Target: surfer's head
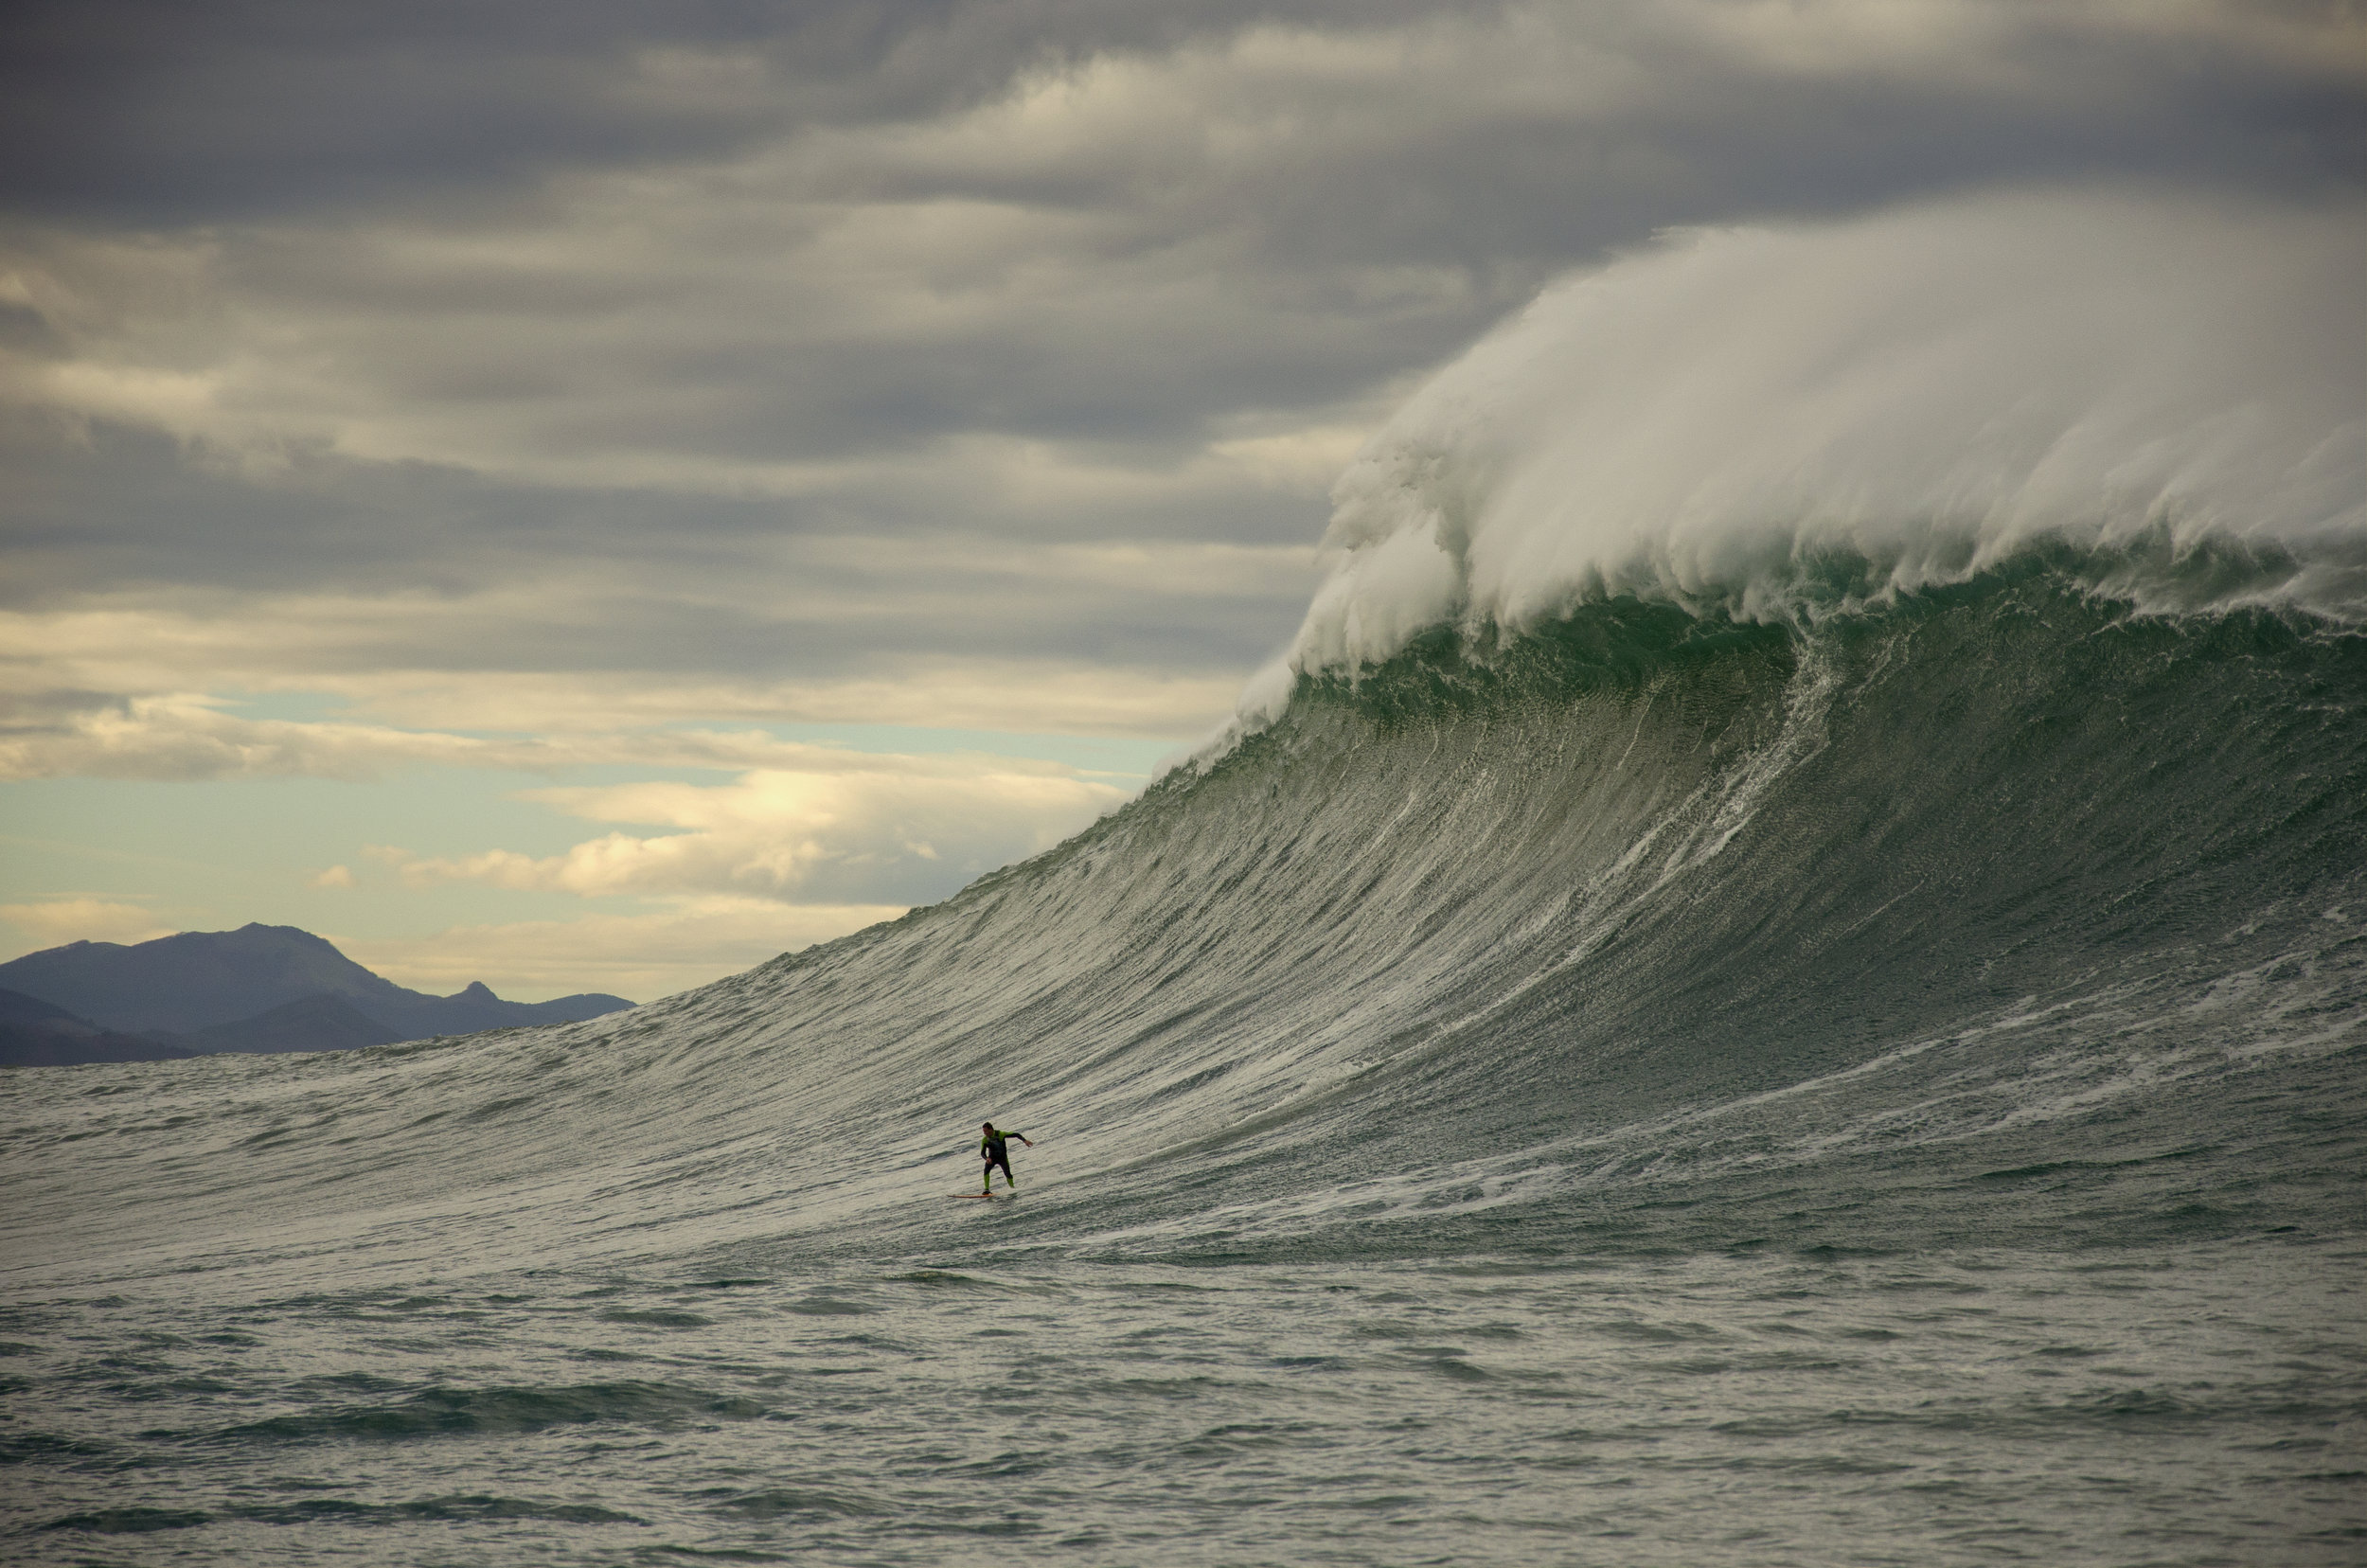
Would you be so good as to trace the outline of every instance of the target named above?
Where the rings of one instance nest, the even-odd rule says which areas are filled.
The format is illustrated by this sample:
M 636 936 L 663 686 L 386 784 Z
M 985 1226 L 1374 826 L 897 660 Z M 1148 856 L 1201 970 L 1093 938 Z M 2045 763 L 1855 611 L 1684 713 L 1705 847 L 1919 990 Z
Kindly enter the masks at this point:
M 982 1130 L 986 1132 L 991 1134 L 994 1131 L 993 1124 L 989 1121 L 982 1123 Z

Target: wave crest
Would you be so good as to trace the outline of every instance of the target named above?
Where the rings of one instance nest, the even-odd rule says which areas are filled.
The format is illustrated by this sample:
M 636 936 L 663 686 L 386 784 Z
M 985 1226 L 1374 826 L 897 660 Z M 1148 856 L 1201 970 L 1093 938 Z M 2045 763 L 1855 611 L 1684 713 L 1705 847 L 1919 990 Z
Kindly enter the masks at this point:
M 1336 558 L 1286 659 L 1244 693 L 1244 719 L 1270 718 L 1300 674 L 1354 668 L 1391 657 L 1427 628 L 1453 622 L 1521 632 L 1589 599 L 1633 597 L 1753 620 L 1791 618 L 1973 577 L 2022 553 L 2068 550 L 2091 565 L 2093 587 L 2155 610 L 2275 604 L 2350 621 L 2367 608 L 2367 381 L 2355 348 L 2366 334 L 2367 225 L 2358 207 L 2306 213 L 2167 197 L 2145 200 L 2061 193 L 1992 195 L 1815 228 L 1696 231 L 1556 287 L 1436 377 L 1373 437 L 1337 484 L 1326 546 Z

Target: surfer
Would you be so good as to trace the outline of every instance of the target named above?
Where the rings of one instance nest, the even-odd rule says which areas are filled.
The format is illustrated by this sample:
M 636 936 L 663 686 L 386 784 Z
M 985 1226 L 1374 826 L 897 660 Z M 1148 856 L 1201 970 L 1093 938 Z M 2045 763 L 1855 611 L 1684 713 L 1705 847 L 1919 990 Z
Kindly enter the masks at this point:
M 991 1121 L 984 1123 L 980 1150 L 984 1164 L 982 1181 L 985 1190 L 990 1192 L 992 1172 L 999 1166 L 1004 1172 L 1007 1186 L 1014 1190 L 1016 1185 L 1007 1156 L 1006 1138 L 1017 1137 L 1023 1144 L 1032 1149 L 1032 1142 L 1022 1133 L 998 1131 Z

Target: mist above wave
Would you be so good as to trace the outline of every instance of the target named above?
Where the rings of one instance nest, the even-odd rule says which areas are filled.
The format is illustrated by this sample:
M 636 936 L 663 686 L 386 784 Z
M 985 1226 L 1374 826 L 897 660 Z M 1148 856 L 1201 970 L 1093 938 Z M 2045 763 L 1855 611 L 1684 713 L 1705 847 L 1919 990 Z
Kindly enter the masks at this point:
M 1335 560 L 1287 657 L 1254 680 L 1240 706 L 1252 722 L 1276 713 L 1300 673 L 1355 668 L 1392 656 L 1424 629 L 1453 621 L 1520 631 L 1588 598 L 1630 594 L 1750 619 L 1778 618 L 1967 578 L 2022 549 L 2054 545 L 2092 553 L 2103 588 L 2166 608 L 2274 602 L 2349 619 L 2367 605 L 2367 380 L 2357 348 L 2367 337 L 2367 224 L 2358 207 L 2303 212 L 2180 197 L 1997 193 L 1822 226 L 1696 230 L 1555 287 L 1432 380 L 1369 441 L 1338 482 L 1326 546 Z

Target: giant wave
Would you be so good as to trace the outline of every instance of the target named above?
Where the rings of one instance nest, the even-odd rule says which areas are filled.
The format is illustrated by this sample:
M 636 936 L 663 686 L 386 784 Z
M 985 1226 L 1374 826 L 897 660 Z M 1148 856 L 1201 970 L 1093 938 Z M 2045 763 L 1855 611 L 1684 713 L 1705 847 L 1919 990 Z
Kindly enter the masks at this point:
M 52 1217 L 99 1204 L 173 1265 L 242 1230 L 258 1185 L 349 1268 L 347 1193 L 368 1190 L 372 1222 L 499 1246 L 660 1253 L 860 1233 L 925 1241 L 948 1221 L 925 1204 L 961 1167 L 947 1139 L 983 1106 L 1061 1131 L 1060 1185 L 1003 1239 L 1083 1253 L 1606 1245 L 1620 1235 L 1687 1245 L 1765 1236 L 1867 1246 L 1939 1228 L 2180 1226 L 2202 1233 L 2266 1222 L 2260 1163 L 2283 1169 L 2282 1221 L 2355 1179 L 2356 1144 L 2287 1149 L 2329 1104 L 2353 1105 L 2367 885 L 2367 638 L 2359 635 L 2363 425 L 2355 360 L 2357 223 L 2002 197 L 1807 233 L 1692 236 L 1556 292 L 1420 393 L 1343 480 L 1331 541 L 1339 561 L 1288 661 L 1260 679 L 1224 740 L 1076 840 L 904 918 L 614 1020 L 320 1061 L 156 1069 L 155 1080 L 213 1102 L 201 1124 L 111 1167 L 50 1164 Z M 2089 1170 L 2045 1215 L 1983 1172 Z M 1638 1217 L 1688 1185 L 1717 1184 L 1714 1219 Z M 44 1234 L 74 1256 L 134 1239 L 62 1225 Z M 236 1159 L 238 1181 L 181 1180 Z

